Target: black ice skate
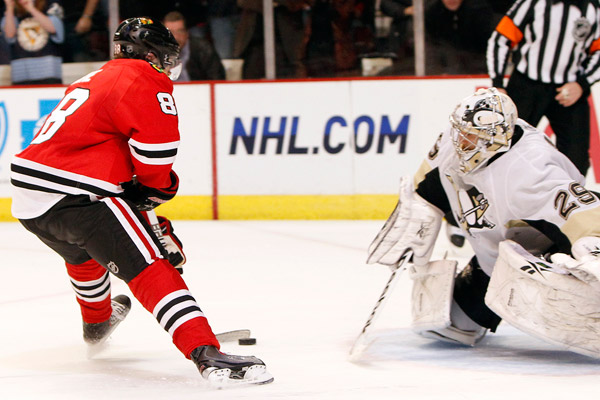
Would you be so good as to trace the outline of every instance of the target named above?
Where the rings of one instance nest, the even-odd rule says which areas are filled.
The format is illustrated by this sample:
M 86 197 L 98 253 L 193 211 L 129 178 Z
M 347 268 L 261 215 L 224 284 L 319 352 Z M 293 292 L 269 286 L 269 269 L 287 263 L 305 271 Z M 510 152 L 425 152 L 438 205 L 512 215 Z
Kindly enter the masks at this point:
M 131 308 L 131 300 L 125 295 L 118 295 L 111 300 L 112 312 L 110 318 L 106 321 L 99 323 L 83 323 L 83 337 L 85 342 L 91 345 L 97 345 L 102 343 L 106 340 L 119 324 L 121 322 L 125 319 Z
M 253 356 L 241 356 L 225 354 L 221 352 L 214 346 L 200 346 L 191 352 L 191 359 L 195 363 L 203 378 L 218 386 L 223 386 L 232 383 L 266 384 L 271 382 L 275 379 L 266 369 L 265 364 L 259 359 Z

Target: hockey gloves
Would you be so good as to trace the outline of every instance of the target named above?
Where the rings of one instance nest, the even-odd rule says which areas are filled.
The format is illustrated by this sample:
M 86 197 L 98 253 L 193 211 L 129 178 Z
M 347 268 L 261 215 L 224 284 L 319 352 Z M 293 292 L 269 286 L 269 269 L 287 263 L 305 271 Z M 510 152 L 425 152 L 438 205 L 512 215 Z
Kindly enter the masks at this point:
M 170 172 L 170 178 L 171 182 L 169 187 L 160 189 L 146 186 L 138 182 L 135 178 L 128 182 L 121 183 L 121 186 L 124 190 L 122 197 L 134 203 L 139 211 L 148 211 L 172 199 L 175 195 L 178 189 L 179 183 L 179 179 L 176 173 L 172 169 Z
M 569 273 L 593 287 L 595 290 L 600 291 L 600 238 L 596 237 L 588 236 L 579 239 L 573 244 L 571 250 L 573 257 L 562 253 L 556 253 L 551 255 L 551 259 L 554 264 L 566 269 Z
M 174 233 L 173 227 L 171 223 L 166 217 L 158 216 L 159 223 L 161 230 L 162 236 L 159 240 L 165 249 L 168 255 L 168 262 L 175 267 L 180 274 L 183 274 L 183 266 L 186 261 L 182 243 Z

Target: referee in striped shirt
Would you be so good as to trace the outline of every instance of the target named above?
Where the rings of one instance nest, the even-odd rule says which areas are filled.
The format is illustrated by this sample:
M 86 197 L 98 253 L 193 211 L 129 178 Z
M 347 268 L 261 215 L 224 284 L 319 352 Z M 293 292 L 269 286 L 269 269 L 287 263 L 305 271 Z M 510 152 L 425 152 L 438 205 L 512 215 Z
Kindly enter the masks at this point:
M 589 166 L 590 111 L 587 100 L 591 85 L 600 79 L 600 10 L 600 0 L 517 0 L 501 20 L 488 41 L 487 64 L 489 74 L 495 87 L 504 88 L 503 79 L 511 53 L 514 67 L 505 90 L 515 103 L 520 117 L 535 126 L 543 116 L 547 117 L 556 136 L 557 149 L 567 155 L 585 177 Z

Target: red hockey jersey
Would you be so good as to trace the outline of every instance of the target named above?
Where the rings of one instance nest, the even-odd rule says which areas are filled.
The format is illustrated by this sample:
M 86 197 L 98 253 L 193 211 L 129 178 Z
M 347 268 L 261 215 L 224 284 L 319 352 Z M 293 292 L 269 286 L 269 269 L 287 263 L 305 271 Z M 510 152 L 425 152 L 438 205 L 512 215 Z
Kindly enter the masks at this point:
M 155 188 L 165 188 L 171 186 L 170 173 L 179 145 L 178 116 L 172 93 L 173 85 L 168 77 L 144 60 L 118 59 L 110 61 L 99 70 L 89 74 L 68 87 L 62 100 L 48 117 L 30 145 L 13 159 L 11 167 L 11 182 L 18 193 L 18 200 L 22 202 L 28 197 L 37 197 L 32 191 L 59 194 L 82 194 L 96 196 L 115 196 L 122 192 L 120 183 L 130 181 L 135 175 L 141 184 Z M 56 203 L 55 196 L 44 196 L 38 192 L 37 201 Z M 18 218 L 32 217 L 30 213 L 16 213 L 13 206 L 13 215 Z M 38 205 L 34 208 L 47 209 L 54 204 Z M 21 204 L 17 208 L 26 209 L 27 205 Z M 29 193 L 24 197 L 23 189 Z

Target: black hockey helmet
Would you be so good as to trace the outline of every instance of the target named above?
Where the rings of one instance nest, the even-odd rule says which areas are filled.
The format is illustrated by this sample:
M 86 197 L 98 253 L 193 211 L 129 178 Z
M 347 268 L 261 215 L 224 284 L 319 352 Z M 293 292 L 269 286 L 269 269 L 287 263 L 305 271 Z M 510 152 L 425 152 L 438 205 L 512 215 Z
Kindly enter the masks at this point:
M 180 47 L 171 32 L 161 23 L 150 18 L 142 17 L 128 18 L 122 22 L 117 29 L 114 35 L 114 53 L 115 58 L 145 59 L 149 53 L 153 53 L 159 60 L 161 64 L 157 66 L 161 68 L 170 67 L 175 67 L 178 61 Z

